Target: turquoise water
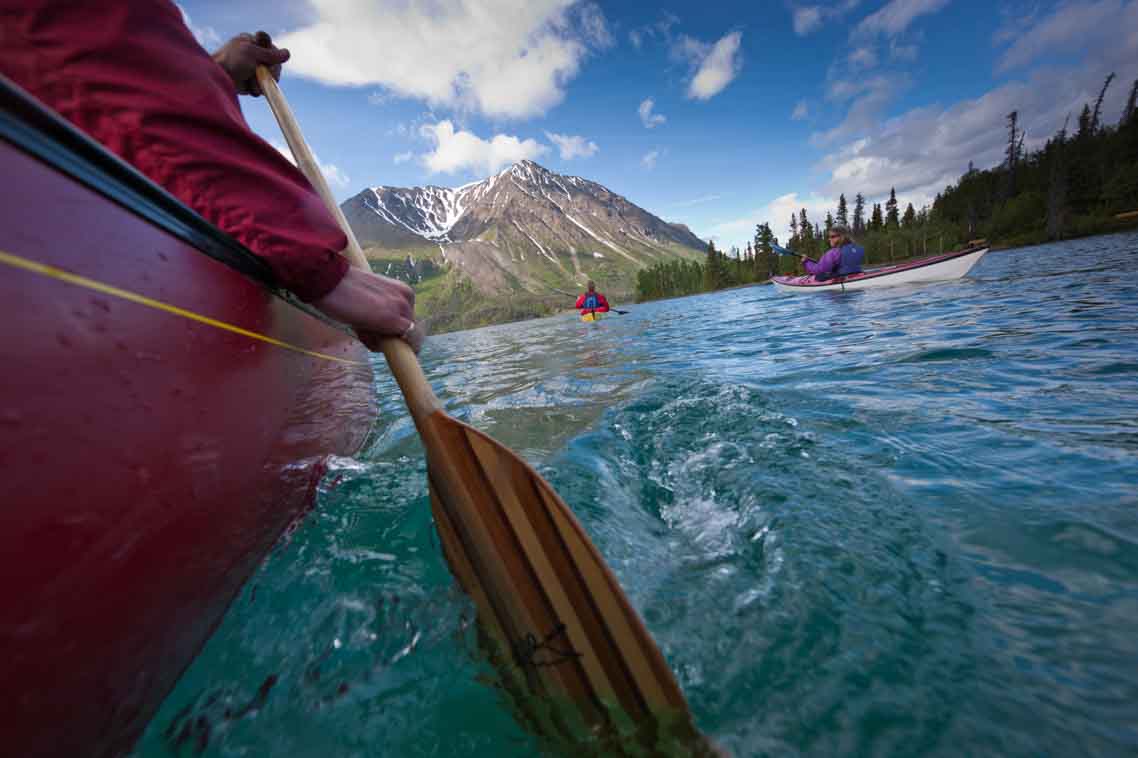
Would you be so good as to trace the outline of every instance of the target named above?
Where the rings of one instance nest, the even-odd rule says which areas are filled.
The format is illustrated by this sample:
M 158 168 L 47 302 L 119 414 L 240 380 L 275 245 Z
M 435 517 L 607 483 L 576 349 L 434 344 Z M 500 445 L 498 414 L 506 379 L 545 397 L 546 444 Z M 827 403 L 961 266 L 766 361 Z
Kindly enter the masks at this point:
M 450 412 L 492 435 L 536 465 L 576 513 L 619 578 L 676 672 L 701 728 L 736 755 L 1135 755 L 1138 740 L 1138 234 L 992 253 L 958 283 L 843 294 L 783 295 L 766 286 L 642 305 L 592 326 L 567 316 L 439 336 L 423 352 L 424 367 Z M 433 533 L 420 448 L 393 383 L 380 371 L 381 416 L 370 445 L 357 458 L 336 460 L 320 491 L 317 510 L 274 552 L 234 605 L 219 631 L 170 696 L 138 747 L 139 756 L 525 756 L 543 749 L 515 724 L 477 653 L 469 605 L 453 587 Z

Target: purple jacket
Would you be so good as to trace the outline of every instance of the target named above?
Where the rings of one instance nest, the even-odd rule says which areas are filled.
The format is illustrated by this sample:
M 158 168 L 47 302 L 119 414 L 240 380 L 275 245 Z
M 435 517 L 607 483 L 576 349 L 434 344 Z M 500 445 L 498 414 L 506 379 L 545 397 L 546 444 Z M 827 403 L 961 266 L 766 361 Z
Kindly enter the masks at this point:
M 816 263 L 808 259 L 803 261 L 806 271 L 811 274 L 830 274 L 838 269 L 841 261 L 841 247 L 837 247 L 829 249 Z
M 838 247 L 832 248 L 828 251 L 816 262 L 805 260 L 804 265 L 808 273 L 812 274 L 817 278 L 820 274 L 824 277 L 842 276 L 862 272 L 861 264 L 864 258 L 864 249 L 857 245 L 851 243 Z

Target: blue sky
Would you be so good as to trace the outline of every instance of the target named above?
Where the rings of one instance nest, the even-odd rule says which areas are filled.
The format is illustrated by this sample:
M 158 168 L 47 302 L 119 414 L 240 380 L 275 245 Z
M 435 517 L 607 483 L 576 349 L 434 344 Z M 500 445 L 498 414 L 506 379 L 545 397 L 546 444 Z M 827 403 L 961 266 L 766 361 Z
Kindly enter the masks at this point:
M 880 202 L 894 186 L 901 201 L 921 206 L 974 162 L 981 169 L 999 162 L 1004 142 L 1004 116 L 1017 109 L 1030 146 L 1038 145 L 1096 96 L 1107 73 L 1118 73 L 1103 108 L 1107 121 L 1115 122 L 1138 71 L 1138 0 L 1011 1 L 941 0 L 841 0 L 837 2 L 575 2 L 571 0 L 300 0 L 231 2 L 184 0 L 180 5 L 199 41 L 211 50 L 236 33 L 264 28 L 293 52 L 281 83 L 340 200 L 371 186 L 457 185 L 484 177 L 518 159 L 531 158 L 551 169 L 596 180 L 648 210 L 725 246 L 745 243 L 759 221 L 769 221 L 783 240 L 791 211 L 804 206 L 814 219 L 835 206 L 839 192 Z M 259 135 L 284 146 L 272 116 L 261 100 L 242 99 L 246 117 Z

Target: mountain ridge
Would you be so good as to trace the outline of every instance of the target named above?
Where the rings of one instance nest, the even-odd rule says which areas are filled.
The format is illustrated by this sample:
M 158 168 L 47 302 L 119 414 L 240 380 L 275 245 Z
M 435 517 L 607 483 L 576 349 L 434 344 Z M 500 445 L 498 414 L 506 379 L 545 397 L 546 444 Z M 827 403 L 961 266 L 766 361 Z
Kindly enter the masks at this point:
M 600 287 L 620 299 L 634 292 L 636 272 L 660 262 L 676 259 L 697 259 L 704 254 L 705 244 L 684 225 L 664 221 L 604 186 L 582 177 L 557 174 L 530 160 L 522 160 L 489 177 L 453 188 L 431 185 L 407 188 L 381 185 L 365 189 L 340 205 L 376 271 L 422 285 L 424 265 L 456 287 L 464 281 L 469 284 L 467 300 L 481 298 L 540 299 L 552 302 L 551 294 L 581 288 L 588 279 L 595 279 Z

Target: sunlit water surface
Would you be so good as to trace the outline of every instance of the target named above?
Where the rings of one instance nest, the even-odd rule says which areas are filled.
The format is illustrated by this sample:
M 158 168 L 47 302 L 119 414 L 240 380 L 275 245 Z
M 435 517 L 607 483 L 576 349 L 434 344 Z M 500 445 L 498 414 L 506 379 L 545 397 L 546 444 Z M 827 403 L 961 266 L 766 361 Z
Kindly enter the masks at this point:
M 1122 235 L 990 254 L 964 281 L 843 294 L 784 295 L 764 286 L 642 305 L 592 326 L 566 316 L 433 337 L 422 356 L 427 375 L 452 414 L 485 431 L 535 464 L 574 510 L 614 570 L 676 673 L 701 728 L 736 755 L 1138 755 L 1138 235 Z M 546 750 L 515 723 L 475 645 L 470 606 L 454 588 L 432 527 L 421 450 L 392 381 L 379 370 L 381 413 L 371 444 L 356 458 L 334 460 L 313 513 L 270 557 L 234 604 L 220 629 L 165 703 L 137 749 L 141 756 L 525 756 Z

